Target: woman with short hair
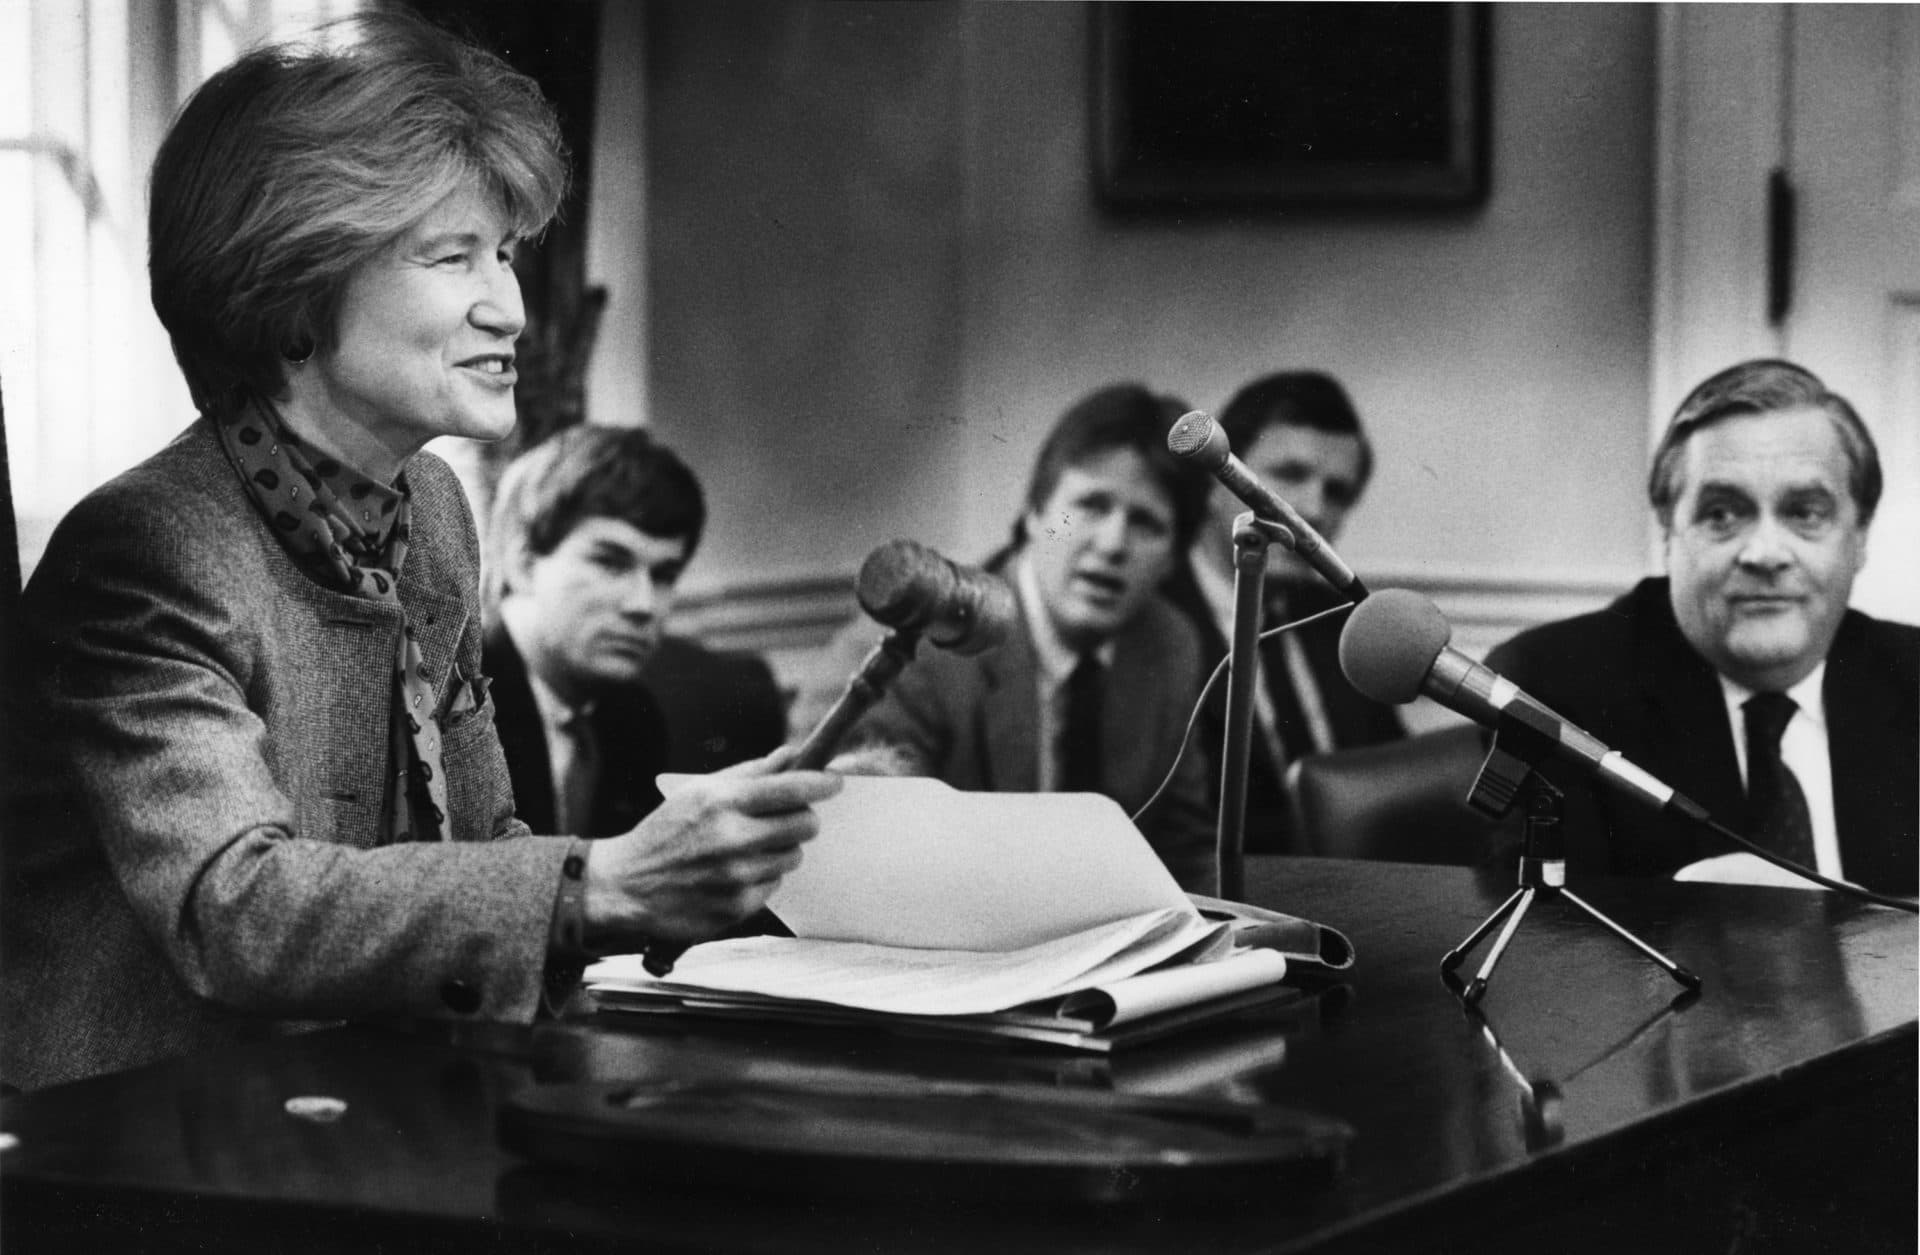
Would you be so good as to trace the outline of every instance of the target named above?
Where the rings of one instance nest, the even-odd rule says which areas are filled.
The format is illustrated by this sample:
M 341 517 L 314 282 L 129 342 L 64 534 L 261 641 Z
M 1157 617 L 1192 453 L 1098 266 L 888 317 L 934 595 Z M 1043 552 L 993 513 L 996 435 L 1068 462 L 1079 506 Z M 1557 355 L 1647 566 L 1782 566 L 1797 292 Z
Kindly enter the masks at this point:
M 678 793 L 630 832 L 598 842 L 532 834 L 517 820 L 482 670 L 476 534 L 457 480 L 423 445 L 441 435 L 498 440 L 514 428 L 514 344 L 525 320 L 512 257 L 555 213 L 567 181 L 557 124 L 536 86 L 494 57 L 411 17 L 368 15 L 345 46 L 257 50 L 208 80 L 179 114 L 154 163 L 150 228 L 151 291 L 200 415 L 168 448 L 86 497 L 58 527 L 25 594 L 9 731 L 16 743 L 1 898 L 4 1079 L 28 1088 L 324 1020 L 394 1015 L 529 1021 L 569 993 L 590 954 L 696 942 L 755 910 L 797 860 L 836 778 L 762 759 Z

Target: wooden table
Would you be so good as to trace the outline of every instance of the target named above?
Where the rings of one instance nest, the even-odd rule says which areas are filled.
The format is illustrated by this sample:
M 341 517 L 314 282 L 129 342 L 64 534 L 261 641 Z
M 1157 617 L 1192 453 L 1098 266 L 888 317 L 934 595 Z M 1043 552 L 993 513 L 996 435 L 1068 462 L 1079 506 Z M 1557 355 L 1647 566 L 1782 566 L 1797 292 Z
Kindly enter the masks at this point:
M 1342 927 L 1359 952 L 1349 980 L 1298 1005 L 1110 1058 L 907 1042 L 882 1034 L 579 1024 L 469 1030 L 348 1028 L 251 1045 L 7 1099 L 0 1125 L 19 1142 L 0 1156 L 0 1241 L 9 1255 L 45 1249 L 494 1251 L 512 1249 L 935 1251 L 1724 1249 L 1912 1250 L 1915 1237 L 1916 926 L 1913 917 L 1816 892 L 1577 879 L 1582 895 L 1705 979 L 1704 997 L 1675 1007 L 1669 978 L 1562 901 L 1534 906 L 1475 1017 L 1441 984 L 1437 962 L 1507 894 L 1509 881 L 1454 868 L 1267 858 L 1249 861 L 1248 898 Z M 1023 1080 L 1095 1090 L 1208 1096 L 1302 1108 L 1349 1122 L 1357 1135 L 1332 1185 L 1276 1188 L 1210 1208 L 993 1206 L 931 1194 L 883 1201 L 785 1196 L 746 1164 L 724 1187 L 692 1192 L 560 1171 L 510 1156 L 494 1136 L 500 1104 L 535 1083 L 668 1075 L 720 1078 Z M 348 1114 L 330 1125 L 290 1118 L 286 1098 L 319 1094 L 345 1099 Z

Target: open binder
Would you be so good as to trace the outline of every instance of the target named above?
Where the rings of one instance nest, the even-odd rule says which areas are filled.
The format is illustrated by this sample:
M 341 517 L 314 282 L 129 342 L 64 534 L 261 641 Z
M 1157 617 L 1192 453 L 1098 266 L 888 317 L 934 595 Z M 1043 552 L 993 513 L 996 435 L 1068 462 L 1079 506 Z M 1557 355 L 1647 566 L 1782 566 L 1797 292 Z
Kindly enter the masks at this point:
M 1352 947 L 1338 931 L 1297 917 L 1183 893 L 1118 805 L 1098 794 L 970 794 L 927 779 L 850 778 L 842 794 L 820 807 L 821 833 L 768 904 L 794 935 L 728 939 L 689 949 L 668 979 L 647 975 L 638 956 L 615 956 L 588 968 L 587 986 L 602 1012 L 875 1028 L 906 1034 L 1020 1040 L 1095 1052 L 1159 1038 L 1204 1021 L 1298 998 L 1300 981 L 1336 975 L 1352 963 Z

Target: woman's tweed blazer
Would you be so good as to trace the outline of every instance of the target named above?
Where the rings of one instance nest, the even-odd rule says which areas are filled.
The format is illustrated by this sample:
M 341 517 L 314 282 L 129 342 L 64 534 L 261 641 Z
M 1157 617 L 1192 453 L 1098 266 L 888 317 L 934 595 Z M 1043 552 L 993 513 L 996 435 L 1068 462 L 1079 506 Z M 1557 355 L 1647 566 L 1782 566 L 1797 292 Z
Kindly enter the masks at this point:
M 251 503 L 204 418 L 152 458 L 87 496 L 57 528 L 24 595 L 9 714 L 8 808 L 0 883 L 0 1068 L 10 1084 L 38 1086 L 329 1019 L 398 1015 L 530 1021 L 541 1004 L 548 940 L 568 839 L 531 836 L 517 819 L 490 702 L 468 703 L 481 658 L 477 541 L 459 482 L 438 458 L 420 453 L 406 467 L 413 500 L 412 541 L 398 587 L 441 707 L 452 841 L 381 846 L 389 767 L 389 717 L 400 610 L 324 589 L 295 566 Z

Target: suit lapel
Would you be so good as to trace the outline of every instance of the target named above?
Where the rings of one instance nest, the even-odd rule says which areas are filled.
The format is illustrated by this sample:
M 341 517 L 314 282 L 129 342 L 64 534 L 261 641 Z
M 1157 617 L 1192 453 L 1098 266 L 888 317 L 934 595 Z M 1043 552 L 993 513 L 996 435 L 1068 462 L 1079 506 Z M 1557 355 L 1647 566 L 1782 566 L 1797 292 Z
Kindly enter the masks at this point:
M 1164 713 L 1159 706 L 1165 687 L 1157 681 L 1161 640 L 1151 621 L 1154 608 L 1150 606 L 1116 636 L 1113 663 L 1107 675 L 1102 711 L 1103 781 L 1107 789 L 1131 810 L 1150 795 L 1168 764 L 1149 761 L 1164 741 L 1154 732 Z
M 1827 721 L 1836 818 L 1844 874 L 1849 880 L 1896 893 L 1913 893 L 1916 876 L 1915 811 L 1920 804 L 1911 794 L 1916 748 L 1913 716 L 1901 708 L 1915 699 L 1902 685 L 1889 682 L 1891 672 L 1871 647 L 1868 621 L 1849 612 L 1830 652 L 1823 692 Z
M 1028 793 L 1038 790 L 1038 664 L 1021 601 L 1019 628 L 1001 648 L 982 656 L 982 719 L 975 731 L 982 743 L 978 746 L 979 758 L 986 768 L 985 790 Z
M 1674 623 L 1663 580 L 1636 610 L 1636 620 L 1645 626 L 1636 636 L 1638 659 L 1635 676 L 1643 700 L 1641 730 L 1647 744 L 1643 758 L 1628 746 L 1615 746 L 1636 760 L 1673 764 L 1673 777 L 1666 782 L 1704 805 L 1714 817 L 1729 823 L 1745 823 L 1746 801 L 1723 694 L 1713 668 L 1694 652 Z
M 388 748 L 393 701 L 391 684 L 401 616 L 397 607 L 323 588 L 295 566 L 270 533 L 268 567 L 277 582 L 272 623 L 273 656 L 304 660 L 289 687 L 303 716 L 282 722 L 280 753 L 290 761 L 317 763 L 323 775 L 324 816 L 311 821 L 317 834 L 340 843 L 368 847 L 381 843 L 386 831 L 387 793 L 391 783 Z M 389 678 L 387 684 L 360 684 L 345 681 L 376 665 Z
M 449 594 L 431 586 L 427 580 L 398 580 L 396 590 L 404 608 L 430 682 L 436 689 L 436 704 L 444 703 L 450 682 L 455 681 L 452 671 L 458 643 L 466 625 L 466 610 L 458 593 Z
M 496 624 L 488 631 L 484 643 L 483 666 L 491 681 L 490 693 L 495 706 L 494 722 L 507 763 L 515 800 L 515 812 L 535 833 L 552 834 L 555 816 L 551 769 L 543 728 L 525 667 L 503 625 Z
M 1667 781 L 1704 804 L 1715 817 L 1742 817 L 1745 809 L 1745 796 L 1723 694 L 1709 671 L 1704 676 L 1687 668 L 1668 671 L 1669 680 L 1652 688 L 1647 719 L 1650 738 L 1655 747 L 1645 755 L 1650 761 L 1674 763 L 1676 779 L 1690 784 Z

